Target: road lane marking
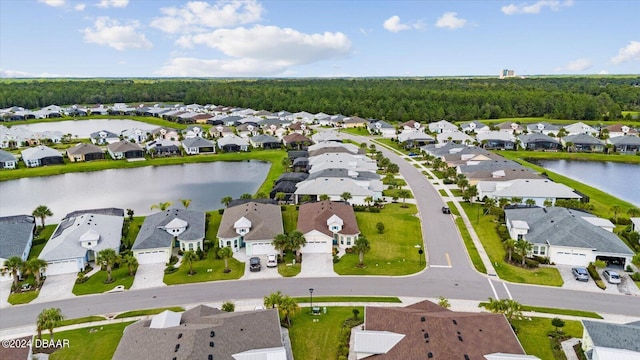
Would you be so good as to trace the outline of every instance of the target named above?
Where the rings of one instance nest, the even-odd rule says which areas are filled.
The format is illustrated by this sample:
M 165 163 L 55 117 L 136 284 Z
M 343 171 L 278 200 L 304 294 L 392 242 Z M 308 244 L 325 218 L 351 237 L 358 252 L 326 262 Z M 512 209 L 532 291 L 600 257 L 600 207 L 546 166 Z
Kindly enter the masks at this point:
M 507 294 L 509 298 L 509 299 L 513 300 L 512 296 L 507 287 L 506 283 L 502 282 L 504 283 L 502 283 Z
M 450 267 L 452 266 L 451 261 L 449 254 L 450 253 L 445 253 L 445 258 L 446 256 L 448 266 Z
M 492 282 L 491 279 L 487 279 L 490 285 L 496 299 L 496 300 L 500 300 L 500 299 Z
M 452 268 L 452 266 L 450 265 L 429 265 L 429 267 L 436 268 Z

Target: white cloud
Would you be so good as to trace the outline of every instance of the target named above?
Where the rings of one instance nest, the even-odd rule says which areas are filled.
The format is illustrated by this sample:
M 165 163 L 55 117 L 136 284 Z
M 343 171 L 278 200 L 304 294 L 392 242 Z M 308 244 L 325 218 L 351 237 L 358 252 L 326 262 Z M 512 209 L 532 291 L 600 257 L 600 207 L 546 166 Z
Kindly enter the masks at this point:
M 226 0 L 220 0 L 213 4 L 201 1 L 190 1 L 181 8 L 174 7 L 162 8 L 160 11 L 166 16 L 156 18 L 151 22 L 151 26 L 168 33 L 187 33 L 204 31 L 208 28 L 220 28 L 252 23 L 259 21 L 261 18 L 263 10 L 262 6 L 255 0 L 232 1 Z
M 590 60 L 582 58 L 570 62 L 567 64 L 566 69 L 570 71 L 574 71 L 577 72 L 586 70 L 592 67 L 594 65 L 593 64 Z
M 28 78 L 63 77 L 76 77 L 72 75 L 64 75 L 48 73 L 32 73 L 23 71 L 13 70 L 7 70 L 0 68 L 0 78 Z
M 446 12 L 439 18 L 436 23 L 436 27 L 443 28 L 447 28 L 452 30 L 464 27 L 467 23 L 467 20 L 457 17 L 457 12 Z
M 373 29 L 360 28 L 359 31 L 364 35 L 368 35 L 373 32 Z
M 573 5 L 573 0 L 567 0 L 563 1 L 555 0 L 540 0 L 534 3 L 522 3 L 517 5 L 513 4 L 510 4 L 501 8 L 502 12 L 507 15 L 520 14 L 538 14 L 546 7 L 550 8 L 553 11 L 557 11 L 564 7 L 568 7 Z
M 137 21 L 131 21 L 126 24 L 121 25 L 119 21 L 111 19 L 108 17 L 99 17 L 94 24 L 94 29 L 86 28 L 80 31 L 84 34 L 84 40 L 89 43 L 94 43 L 100 45 L 109 46 L 120 51 L 128 49 L 152 48 L 152 43 L 146 39 L 144 34 L 136 31 L 140 26 Z
M 61 7 L 65 5 L 65 0 L 39 0 L 39 2 L 43 3 L 49 6 L 56 7 Z
M 602 71 L 598 72 L 598 74 L 603 75 L 609 74 L 609 71 L 605 70 L 600 70 Z
M 202 45 L 219 50 L 229 58 L 223 59 L 198 59 L 184 56 L 171 59 L 158 73 L 165 76 L 265 76 L 281 74 L 293 66 L 308 64 L 323 60 L 345 56 L 350 52 L 351 43 L 347 36 L 339 32 L 334 33 L 328 32 L 320 34 L 306 34 L 290 28 L 281 28 L 274 26 L 255 25 L 251 28 L 219 29 L 209 33 L 182 36 L 175 42 L 181 47 L 193 47 L 197 45 Z
M 83 3 L 80 3 L 76 5 L 75 4 L 74 9 L 77 11 L 84 11 L 86 7 L 87 6 Z
M 410 26 L 408 24 L 404 24 L 400 23 L 400 19 L 399 16 L 395 15 L 391 17 L 384 21 L 383 26 L 385 29 L 391 32 L 399 32 L 401 31 L 410 29 Z
M 620 49 L 617 55 L 610 60 L 614 64 L 619 64 L 624 62 L 633 61 L 640 61 L 640 41 L 632 41 L 625 47 Z
M 129 1 L 130 0 L 101 0 L 96 6 L 103 8 L 115 7 L 122 8 L 126 7 L 128 5 Z

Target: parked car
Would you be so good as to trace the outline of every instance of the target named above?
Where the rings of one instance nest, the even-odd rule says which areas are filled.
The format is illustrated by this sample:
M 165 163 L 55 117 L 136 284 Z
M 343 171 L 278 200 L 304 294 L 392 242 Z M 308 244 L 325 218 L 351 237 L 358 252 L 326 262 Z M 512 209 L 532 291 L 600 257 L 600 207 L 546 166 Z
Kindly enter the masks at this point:
M 451 212 L 449 207 L 445 206 L 443 207 L 442 208 L 442 213 L 445 214 L 450 214 Z
M 617 284 L 621 283 L 621 279 L 619 274 L 617 272 L 610 270 L 605 270 L 603 273 L 603 277 L 611 284 Z
M 260 271 L 261 269 L 260 257 L 253 257 L 251 258 L 250 259 L 250 271 L 253 272 Z
M 418 154 L 413 152 L 411 152 L 409 153 L 408 154 L 409 157 L 414 157 L 418 156 Z
M 273 255 L 268 255 L 267 260 L 267 267 L 277 267 L 277 256 L 272 254 Z
M 582 281 L 588 281 L 589 279 L 589 274 L 586 268 L 582 267 L 575 267 L 577 268 L 572 268 L 572 273 L 575 280 Z

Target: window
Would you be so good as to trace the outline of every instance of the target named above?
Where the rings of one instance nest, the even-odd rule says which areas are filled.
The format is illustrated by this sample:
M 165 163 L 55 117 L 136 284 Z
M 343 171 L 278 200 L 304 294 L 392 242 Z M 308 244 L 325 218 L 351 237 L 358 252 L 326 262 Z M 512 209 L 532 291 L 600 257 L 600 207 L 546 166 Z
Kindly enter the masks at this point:
M 543 256 L 546 255 L 546 247 L 542 246 L 540 246 L 539 251 L 539 255 Z
M 347 246 L 351 245 L 351 237 L 347 237 Z
M 231 241 L 226 241 L 226 246 L 228 246 L 226 247 L 231 246 Z
M 188 246 L 189 250 L 193 250 L 193 243 L 189 243 Z
M 522 240 L 524 239 L 523 234 L 518 234 L 517 236 L 517 240 Z

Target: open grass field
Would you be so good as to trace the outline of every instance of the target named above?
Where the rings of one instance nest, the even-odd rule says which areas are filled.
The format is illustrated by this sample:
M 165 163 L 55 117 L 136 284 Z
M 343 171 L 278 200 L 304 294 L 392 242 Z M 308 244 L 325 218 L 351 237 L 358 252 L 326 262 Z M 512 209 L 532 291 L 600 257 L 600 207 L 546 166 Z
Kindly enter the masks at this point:
M 362 212 L 356 212 L 356 217 L 361 233 L 365 235 L 370 243 L 371 251 L 364 256 L 365 267 L 358 267 L 358 254 L 354 253 L 344 255 L 338 263 L 334 264 L 334 270 L 341 275 L 405 275 L 415 273 L 425 268 L 424 258 L 421 265 L 415 245 L 423 243 L 420 222 L 417 216 L 416 206 L 412 204 L 406 204 L 407 208 L 402 208 L 400 203 L 385 204 L 385 208 L 380 213 Z M 381 222 L 386 226 L 383 234 L 378 233 L 376 227 L 377 222 Z
M 76 295 L 99 294 L 110 290 L 119 285 L 123 285 L 125 289 L 129 289 L 133 283 L 134 277 L 129 275 L 129 269 L 124 266 L 112 270 L 112 278 L 114 282 L 108 284 L 104 284 L 107 279 L 107 271 L 100 271 L 93 275 L 85 282 L 81 284 L 75 284 L 73 288 L 73 293 Z
M 544 318 L 532 317 L 531 320 L 526 319 L 520 320 L 513 320 L 513 324 L 518 330 L 517 336 L 527 354 L 536 356 L 541 359 L 550 360 L 562 360 L 566 359 L 563 354 L 554 353 L 548 333 L 556 330 L 551 324 L 552 318 Z M 582 338 L 583 332 L 582 324 L 578 321 L 565 320 L 565 325 L 562 329 L 563 333 L 570 337 Z
M 327 307 L 328 312 L 319 316 L 311 315 L 309 308 L 304 308 L 292 318 L 292 325 L 289 329 L 294 359 L 315 360 L 321 360 L 336 359 L 339 343 L 339 333 L 344 321 L 348 318 L 353 317 L 352 309 L 357 308 L 360 312 L 360 317 L 364 316 L 364 311 L 363 307 Z M 314 323 L 314 319 L 319 320 Z
M 79 359 L 108 360 L 112 358 L 114 353 L 121 338 L 125 327 L 133 322 L 125 322 L 117 324 L 105 325 L 94 328 L 84 328 L 54 333 L 54 339 L 69 339 L 69 347 L 58 350 L 51 354 L 49 358 L 53 360 L 72 360 Z M 43 339 L 49 340 L 49 335 L 43 333 Z
M 461 203 L 488 255 L 499 277 L 504 280 L 519 283 L 524 283 L 551 286 L 562 286 L 563 282 L 561 277 L 557 269 L 552 267 L 543 267 L 532 269 L 527 269 L 506 263 L 504 260 L 506 252 L 498 235 L 495 228 L 497 222 L 495 216 L 489 215 L 477 215 L 481 205 L 476 203 L 473 204 L 465 202 Z

